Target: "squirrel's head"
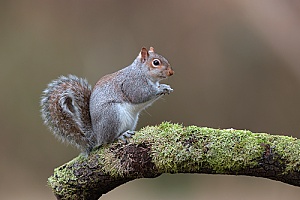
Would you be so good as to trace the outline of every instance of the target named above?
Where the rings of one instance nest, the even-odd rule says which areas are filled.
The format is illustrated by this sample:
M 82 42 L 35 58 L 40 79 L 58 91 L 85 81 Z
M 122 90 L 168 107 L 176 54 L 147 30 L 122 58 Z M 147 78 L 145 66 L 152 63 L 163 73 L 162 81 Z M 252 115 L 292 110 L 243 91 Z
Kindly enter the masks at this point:
M 144 47 L 143 47 L 140 52 L 138 57 L 139 61 L 139 62 L 143 63 L 143 65 L 147 67 L 148 73 L 154 80 L 159 81 L 173 75 L 175 73 L 174 72 L 168 61 L 162 56 L 154 52 L 154 48 L 152 47 L 150 47 L 149 51 Z

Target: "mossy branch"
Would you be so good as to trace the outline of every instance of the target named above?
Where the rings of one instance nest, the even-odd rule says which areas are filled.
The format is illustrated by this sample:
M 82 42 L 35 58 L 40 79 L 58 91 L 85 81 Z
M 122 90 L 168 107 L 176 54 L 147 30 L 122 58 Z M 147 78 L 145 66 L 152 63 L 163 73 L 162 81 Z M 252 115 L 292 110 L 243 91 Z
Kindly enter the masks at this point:
M 141 130 L 130 140 L 129 144 L 115 143 L 102 147 L 94 152 L 88 157 L 79 156 L 71 161 L 54 170 L 54 174 L 48 180 L 49 185 L 58 199 L 96 199 L 120 185 L 129 181 L 139 178 L 151 178 L 156 177 L 163 173 L 200 173 L 217 174 L 244 175 L 268 178 L 296 186 L 300 186 L 300 140 L 291 137 L 285 136 L 270 135 L 265 133 L 255 133 L 245 130 L 224 129 L 224 130 L 194 126 L 184 127 L 177 124 L 163 123 L 158 126 L 146 127 Z

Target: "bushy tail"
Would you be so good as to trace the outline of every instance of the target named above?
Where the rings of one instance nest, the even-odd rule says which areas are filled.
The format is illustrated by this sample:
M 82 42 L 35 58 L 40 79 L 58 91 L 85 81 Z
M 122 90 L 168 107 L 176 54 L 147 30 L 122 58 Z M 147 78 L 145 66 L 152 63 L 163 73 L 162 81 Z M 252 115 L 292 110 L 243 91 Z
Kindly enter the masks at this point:
M 41 111 L 44 122 L 50 129 L 56 137 L 63 141 L 65 141 L 75 146 L 84 152 L 90 151 L 93 146 L 94 139 L 93 137 L 91 121 L 89 109 L 89 102 L 91 94 L 91 88 L 86 79 L 79 78 L 73 75 L 66 76 L 62 76 L 48 84 L 48 87 L 43 92 L 41 99 Z

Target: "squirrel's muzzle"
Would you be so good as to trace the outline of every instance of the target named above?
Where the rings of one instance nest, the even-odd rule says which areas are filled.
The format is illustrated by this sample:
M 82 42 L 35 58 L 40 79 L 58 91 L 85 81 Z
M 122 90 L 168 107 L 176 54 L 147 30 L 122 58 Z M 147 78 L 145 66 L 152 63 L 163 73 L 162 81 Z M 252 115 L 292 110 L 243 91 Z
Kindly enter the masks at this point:
M 174 71 L 170 66 L 167 72 L 167 75 L 170 76 L 172 76 L 174 73 Z

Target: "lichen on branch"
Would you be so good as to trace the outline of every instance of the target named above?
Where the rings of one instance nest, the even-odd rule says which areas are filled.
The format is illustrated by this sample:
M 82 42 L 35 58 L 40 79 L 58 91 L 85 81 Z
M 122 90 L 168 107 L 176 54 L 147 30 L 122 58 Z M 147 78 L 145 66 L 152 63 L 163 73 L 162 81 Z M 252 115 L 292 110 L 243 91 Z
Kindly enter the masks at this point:
M 190 126 L 185 127 L 181 125 L 165 122 L 157 126 L 150 126 L 142 128 L 127 144 L 118 142 L 104 146 L 94 151 L 87 157 L 79 156 L 68 163 L 54 170 L 54 175 L 48 179 L 48 183 L 51 188 L 58 199 L 97 199 L 103 194 L 128 181 L 144 177 L 151 178 L 156 177 L 163 173 L 197 173 L 220 174 L 247 175 L 267 178 L 284 182 L 293 185 L 300 186 L 300 140 L 292 137 L 272 135 L 264 133 L 253 133 L 247 130 L 221 129 L 216 129 L 204 127 Z

